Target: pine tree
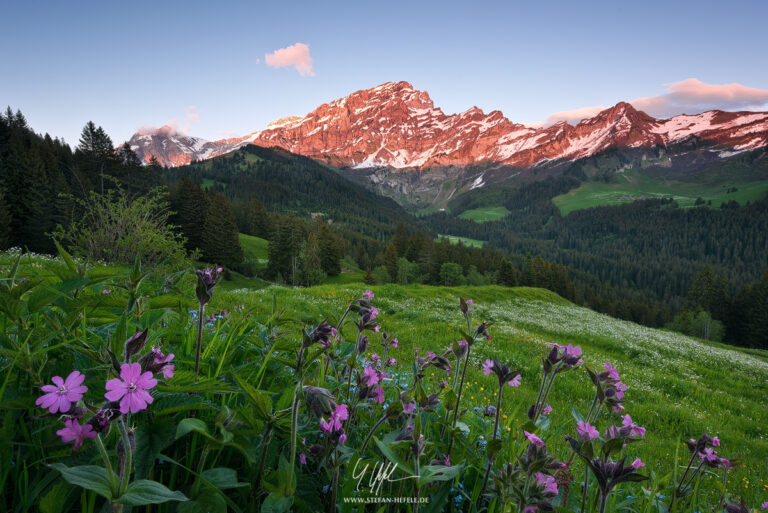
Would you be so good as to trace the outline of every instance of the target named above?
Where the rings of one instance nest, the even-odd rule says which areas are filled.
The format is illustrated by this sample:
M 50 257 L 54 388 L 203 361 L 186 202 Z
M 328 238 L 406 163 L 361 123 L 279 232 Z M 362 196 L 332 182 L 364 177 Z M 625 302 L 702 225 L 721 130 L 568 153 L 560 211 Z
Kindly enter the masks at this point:
M 303 253 L 302 264 L 302 281 L 304 285 L 309 286 L 317 285 L 322 282 L 326 274 L 323 270 L 321 262 L 321 248 L 319 242 L 319 237 L 318 233 L 314 231 L 310 231 L 307 237 Z
M 318 234 L 318 241 L 320 252 L 321 265 L 323 272 L 330 276 L 336 276 L 340 274 L 341 270 L 340 262 L 344 251 L 344 244 L 342 240 L 336 236 L 328 225 L 324 223 L 319 227 Z
M 394 244 L 390 243 L 387 247 L 384 254 L 384 264 L 390 277 L 390 281 L 396 281 L 398 274 L 398 254 Z
M 398 257 L 402 257 L 405 256 L 408 244 L 408 234 L 404 224 L 400 223 L 397 227 L 395 231 L 394 235 L 392 239 L 392 243 L 396 249 Z
M 211 190 L 206 193 L 205 212 L 205 220 L 203 227 L 201 248 L 203 257 L 206 261 L 220 263 L 230 267 L 243 261 L 243 252 L 239 240 L 239 235 L 236 223 L 230 207 L 225 197 L 216 191 Z
M 10 246 L 12 238 L 11 229 L 11 218 L 2 192 L 0 190 L 0 250 L 6 249 Z

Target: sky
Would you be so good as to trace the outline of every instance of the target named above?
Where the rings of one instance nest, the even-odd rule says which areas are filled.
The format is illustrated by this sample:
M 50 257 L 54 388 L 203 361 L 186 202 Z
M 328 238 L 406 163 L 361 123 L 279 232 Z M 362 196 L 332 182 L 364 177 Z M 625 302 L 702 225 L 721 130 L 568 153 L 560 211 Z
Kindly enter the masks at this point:
M 417 89 L 428 91 L 436 106 L 448 113 L 462 112 L 476 105 L 485 111 L 500 110 L 512 121 L 530 124 L 579 119 L 620 101 L 628 101 L 659 117 L 718 108 L 726 110 L 768 110 L 768 68 L 766 64 L 768 1 L 558 2 L 409 1 L 365 2 L 154 2 L 3 2 L 0 6 L 0 105 L 20 109 L 36 132 L 52 134 L 75 146 L 84 123 L 90 120 L 104 127 L 118 145 L 139 129 L 171 124 L 179 131 L 211 140 L 263 130 L 270 121 L 290 115 L 303 115 L 336 98 L 389 81 L 407 80 Z

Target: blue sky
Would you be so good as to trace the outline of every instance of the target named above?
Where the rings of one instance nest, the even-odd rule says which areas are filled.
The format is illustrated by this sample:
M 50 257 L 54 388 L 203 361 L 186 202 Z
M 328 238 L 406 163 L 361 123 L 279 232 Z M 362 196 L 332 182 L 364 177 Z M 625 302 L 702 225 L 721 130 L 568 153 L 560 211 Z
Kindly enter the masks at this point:
M 160 126 L 173 120 L 192 134 L 211 139 L 259 130 L 278 117 L 306 114 L 322 103 L 391 80 L 405 80 L 426 91 L 445 113 L 461 112 L 475 105 L 486 111 L 498 109 L 514 122 L 539 122 L 558 112 L 668 94 L 668 85 L 695 78 L 702 84 L 741 84 L 749 88 L 734 104 L 730 88 L 714 92 L 696 105 L 685 90 L 659 110 L 686 111 L 707 108 L 768 108 L 768 69 L 766 65 L 768 2 L 675 2 L 446 2 L 270 2 L 185 2 L 4 2 L 0 8 L 3 29 L 0 33 L 0 103 L 22 109 L 35 131 L 47 132 L 75 145 L 83 124 L 90 119 L 103 126 L 118 144 L 142 126 Z M 298 43 L 309 45 L 313 77 L 292 67 L 274 68 L 265 63 L 265 55 Z

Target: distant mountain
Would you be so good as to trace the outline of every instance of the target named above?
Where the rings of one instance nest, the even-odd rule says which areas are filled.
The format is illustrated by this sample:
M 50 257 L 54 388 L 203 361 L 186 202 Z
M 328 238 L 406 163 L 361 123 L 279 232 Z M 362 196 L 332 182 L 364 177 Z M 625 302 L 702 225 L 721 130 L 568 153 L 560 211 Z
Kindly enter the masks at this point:
M 499 110 L 486 113 L 476 107 L 461 113 L 447 115 L 434 105 L 427 92 L 416 90 L 407 82 L 389 82 L 377 87 L 359 91 L 321 106 L 305 116 L 292 116 L 275 121 L 265 129 L 244 137 L 211 141 L 176 134 L 166 128 L 137 134 L 128 142 L 144 161 L 154 155 L 163 165 L 174 166 L 223 154 L 248 144 L 270 147 L 274 146 L 340 166 L 363 168 L 381 167 L 422 169 L 440 166 L 463 166 L 485 163 L 495 163 L 519 167 L 527 167 L 588 157 L 610 148 L 644 148 L 675 145 L 692 138 L 720 152 L 720 156 L 727 157 L 737 152 L 768 146 L 768 112 L 727 112 L 715 110 L 693 115 L 682 115 L 664 120 L 654 118 L 622 102 L 574 125 L 563 122 L 547 127 L 532 127 L 511 122 Z

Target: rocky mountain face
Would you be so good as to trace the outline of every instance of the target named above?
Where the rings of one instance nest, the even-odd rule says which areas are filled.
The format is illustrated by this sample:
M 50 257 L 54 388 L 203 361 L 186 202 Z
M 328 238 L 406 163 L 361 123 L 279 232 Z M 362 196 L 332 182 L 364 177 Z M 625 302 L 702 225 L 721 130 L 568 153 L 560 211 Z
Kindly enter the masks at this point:
M 373 88 L 359 91 L 321 106 L 305 116 L 293 116 L 275 121 L 265 129 L 241 138 L 210 141 L 159 131 L 149 134 L 137 134 L 128 142 L 145 162 L 153 155 L 164 165 L 173 166 L 226 153 L 246 144 L 274 146 L 340 166 L 367 168 L 421 169 L 445 166 L 464 166 L 487 163 L 526 167 L 590 156 L 610 148 L 645 148 L 674 145 L 692 138 L 718 151 L 724 157 L 743 151 L 768 146 L 768 112 L 726 112 L 714 110 L 694 115 L 682 115 L 667 119 L 656 119 L 622 102 L 574 125 L 563 122 L 547 127 L 531 127 L 509 121 L 499 110 L 486 113 L 476 107 L 457 114 L 446 114 L 434 105 L 427 92 L 416 90 L 407 82 L 389 82 Z

